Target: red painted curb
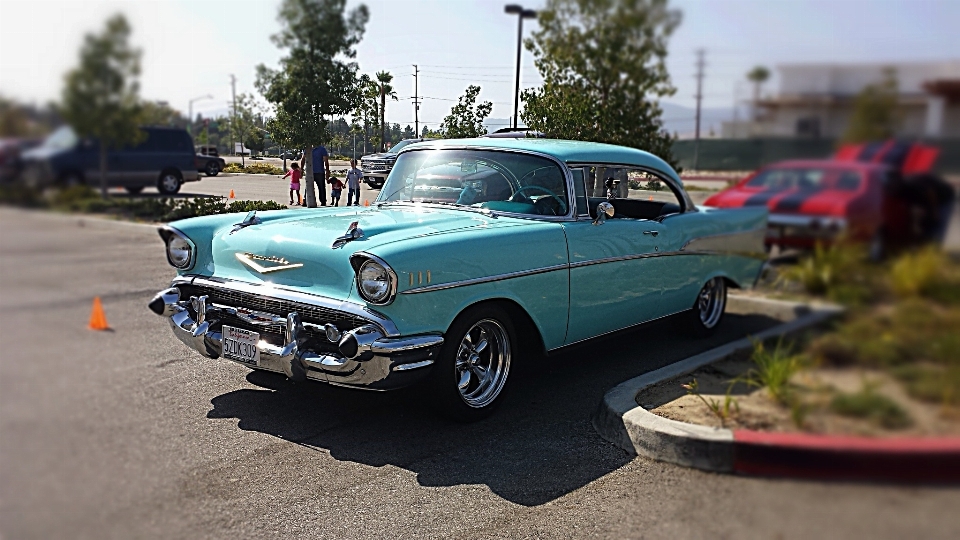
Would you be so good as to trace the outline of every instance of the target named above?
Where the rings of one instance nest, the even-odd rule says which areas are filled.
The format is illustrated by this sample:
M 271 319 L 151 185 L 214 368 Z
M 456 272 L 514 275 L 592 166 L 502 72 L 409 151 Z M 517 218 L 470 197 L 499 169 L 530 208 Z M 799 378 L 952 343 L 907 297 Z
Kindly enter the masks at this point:
M 960 483 L 960 438 L 874 438 L 843 436 L 831 436 L 791 433 L 770 433 L 736 429 L 734 433 L 734 471 L 745 474 L 843 480 L 861 480 L 930 483 Z

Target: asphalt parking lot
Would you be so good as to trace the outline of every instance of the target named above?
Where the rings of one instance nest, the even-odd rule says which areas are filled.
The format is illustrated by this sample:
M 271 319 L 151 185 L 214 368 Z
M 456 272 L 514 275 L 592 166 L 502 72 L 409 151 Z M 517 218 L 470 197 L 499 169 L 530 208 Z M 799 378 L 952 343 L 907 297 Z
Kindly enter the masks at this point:
M 691 341 L 676 320 L 667 320 L 526 366 L 495 417 L 473 425 L 450 424 L 438 418 L 416 389 L 389 393 L 362 392 L 312 384 L 294 385 L 277 376 L 253 372 L 233 363 L 203 359 L 176 341 L 165 322 L 146 310 L 146 302 L 173 277 L 154 227 L 88 218 L 0 208 L 0 338 L 0 535 L 4 538 L 526 538 L 616 537 L 657 538 L 956 538 L 960 533 L 960 493 L 957 489 L 859 484 L 836 484 L 716 475 L 630 456 L 599 438 L 589 420 L 605 391 L 622 381 L 773 324 L 763 317 L 730 316 L 719 334 L 707 341 Z M 272 198 L 274 180 L 225 176 L 187 185 L 184 191 L 216 194 L 233 188 L 238 198 Z M 86 328 L 93 296 L 101 296 L 112 331 L 95 333 Z

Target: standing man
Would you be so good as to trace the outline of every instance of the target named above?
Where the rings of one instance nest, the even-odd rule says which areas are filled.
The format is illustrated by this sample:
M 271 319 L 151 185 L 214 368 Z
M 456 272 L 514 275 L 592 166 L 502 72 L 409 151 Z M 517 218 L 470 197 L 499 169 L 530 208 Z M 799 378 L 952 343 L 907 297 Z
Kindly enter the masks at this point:
M 326 206 L 326 184 L 330 178 L 329 154 L 325 146 L 320 145 L 313 148 L 312 152 L 313 172 L 313 180 L 316 184 L 318 190 L 317 195 L 320 206 Z M 305 155 L 301 158 L 300 165 L 302 169 L 305 163 Z
M 347 206 L 351 205 L 351 200 L 355 200 L 355 205 L 359 206 L 360 202 L 360 183 L 363 178 L 362 171 L 356 167 L 356 159 L 351 159 L 350 162 L 351 167 L 346 176 L 348 189 Z

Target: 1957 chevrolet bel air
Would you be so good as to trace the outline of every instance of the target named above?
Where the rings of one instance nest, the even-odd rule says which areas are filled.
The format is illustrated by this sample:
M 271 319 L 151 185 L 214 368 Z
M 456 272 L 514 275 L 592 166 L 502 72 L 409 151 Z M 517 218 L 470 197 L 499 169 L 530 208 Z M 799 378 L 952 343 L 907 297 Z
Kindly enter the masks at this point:
M 149 304 L 152 311 L 168 319 L 176 338 L 208 358 L 222 357 L 255 369 L 284 373 L 288 378 L 379 390 L 395 388 L 423 381 L 440 403 L 439 411 L 464 420 L 481 419 L 499 403 L 513 367 L 576 343 L 676 313 L 688 318 L 691 334 L 709 333 L 722 321 L 728 287 L 752 287 L 763 264 L 767 211 L 764 207 L 723 210 L 693 205 L 674 169 L 657 157 L 636 149 L 594 143 L 541 139 L 471 139 L 422 142 L 403 149 L 375 203 L 369 207 L 300 209 L 192 218 L 161 228 L 168 259 L 180 275 Z

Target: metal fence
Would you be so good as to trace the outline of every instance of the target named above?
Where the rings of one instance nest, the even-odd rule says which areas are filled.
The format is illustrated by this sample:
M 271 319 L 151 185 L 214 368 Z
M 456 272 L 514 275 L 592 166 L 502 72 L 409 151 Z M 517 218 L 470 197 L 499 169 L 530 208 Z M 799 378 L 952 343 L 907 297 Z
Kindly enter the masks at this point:
M 742 171 L 753 170 L 770 163 L 790 159 L 815 159 L 826 158 L 834 154 L 838 145 L 836 140 L 828 139 L 756 138 L 758 139 L 702 139 L 699 144 L 698 169 L 706 171 Z M 945 174 L 960 174 L 960 139 L 945 139 L 927 142 L 940 148 L 941 152 L 935 167 L 938 172 Z M 673 145 L 673 152 L 683 169 L 688 170 L 694 169 L 695 140 L 678 140 Z

